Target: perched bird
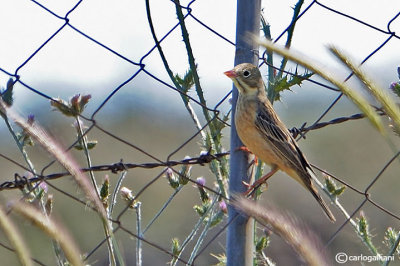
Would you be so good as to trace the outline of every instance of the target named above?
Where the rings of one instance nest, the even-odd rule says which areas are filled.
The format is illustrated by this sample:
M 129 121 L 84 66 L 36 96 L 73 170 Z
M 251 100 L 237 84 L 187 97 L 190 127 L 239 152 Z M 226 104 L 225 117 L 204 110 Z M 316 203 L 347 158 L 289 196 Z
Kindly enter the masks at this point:
M 266 95 L 262 78 L 259 69 L 254 65 L 247 63 L 236 65 L 232 70 L 223 73 L 232 80 L 239 92 L 236 108 L 235 119 L 235 123 L 238 135 L 244 144 L 253 154 L 272 167 L 272 171 L 259 181 L 257 181 L 259 185 L 278 170 L 282 170 L 297 181 L 312 193 L 314 197 L 322 207 L 329 219 L 334 222 L 335 218 L 330 210 L 319 194 L 312 181 L 315 177 L 309 163 L 299 148 L 296 142 L 286 127 L 276 114 L 271 104 Z

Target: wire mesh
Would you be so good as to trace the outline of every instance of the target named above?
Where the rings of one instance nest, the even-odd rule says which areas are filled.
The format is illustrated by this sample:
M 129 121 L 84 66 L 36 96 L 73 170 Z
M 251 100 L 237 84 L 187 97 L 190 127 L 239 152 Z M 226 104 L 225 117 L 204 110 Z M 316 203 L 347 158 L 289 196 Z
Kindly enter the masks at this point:
M 148 0 L 126 6 L 140 10 L 131 14 L 135 27 L 148 27 L 145 45 L 141 45 L 141 33 L 137 32 L 136 41 L 118 50 L 112 40 L 104 40 L 101 33 L 92 35 L 90 25 L 82 26 L 86 12 L 93 12 L 87 1 L 80 1 L 62 11 L 39 1 L 31 1 L 28 8 L 41 9 L 41 15 L 51 21 L 52 30 L 47 29 L 41 33 L 45 38 L 39 43 L 33 43 L 29 54 L 23 54 L 16 50 L 2 52 L 16 54 L 14 65 L 0 65 L 0 70 L 5 76 L 13 78 L 16 94 L 21 98 L 30 97 L 29 101 L 16 99 L 14 104 L 24 112 L 35 113 L 35 120 L 44 125 L 56 140 L 60 142 L 77 158 L 84 173 L 95 173 L 99 187 L 107 174 L 114 187 L 120 183 L 132 189 L 135 202 L 141 202 L 142 220 L 135 221 L 131 206 L 118 198 L 111 219 L 116 237 L 123 247 L 122 252 L 127 264 L 133 264 L 138 254 L 134 249 L 143 244 L 143 261 L 152 264 L 169 262 L 175 253 L 171 248 L 171 240 L 176 236 L 187 240 L 181 243 L 182 250 L 177 263 L 200 265 L 216 263 L 216 259 L 209 254 L 222 254 L 227 220 L 223 218 L 217 226 L 209 231 L 210 222 L 203 217 L 215 217 L 222 209 L 219 203 L 224 196 L 220 186 L 209 185 L 215 182 L 225 183 L 226 179 L 216 180 L 205 166 L 220 172 L 220 177 L 227 177 L 226 170 L 219 168 L 229 156 L 228 148 L 205 150 L 201 144 L 204 134 L 217 125 L 228 126 L 230 86 L 223 92 L 184 90 L 175 84 L 164 71 L 177 66 L 180 59 L 187 57 L 185 47 L 163 50 L 167 43 L 182 39 L 181 20 L 170 26 L 163 22 L 159 8 L 153 15 L 156 4 Z M 339 251 L 345 242 L 349 253 L 366 252 L 361 244 L 349 247 L 349 242 L 359 241 L 349 225 L 350 218 L 356 218 L 362 209 L 371 219 L 371 226 L 377 227 L 379 234 L 388 226 L 397 227 L 399 218 L 396 203 L 398 199 L 395 163 L 400 151 L 377 150 L 378 158 L 363 156 L 363 152 L 373 153 L 381 144 L 367 145 L 370 150 L 360 148 L 365 137 L 353 143 L 344 140 L 351 134 L 360 134 L 367 129 L 372 142 L 378 138 L 367 125 L 355 121 L 364 119 L 364 114 L 344 112 L 346 101 L 340 91 L 316 78 L 308 78 L 303 84 L 328 95 L 323 97 L 326 107 L 313 108 L 307 119 L 309 125 L 296 121 L 300 126 L 293 128 L 292 133 L 300 138 L 306 136 L 313 150 L 319 150 L 326 145 L 322 152 L 332 152 L 331 165 L 326 161 L 318 162 L 317 152 L 309 157 L 318 164 L 314 167 L 348 187 L 341 199 L 350 216 L 333 225 L 321 225 L 323 218 L 313 218 L 309 221 L 321 235 L 332 254 Z M 69 227 L 85 255 L 85 263 L 101 265 L 107 262 L 106 249 L 107 239 L 81 192 L 70 181 L 69 174 L 52 158 L 36 147 L 27 150 L 35 165 L 34 173 L 13 147 L 7 144 L 0 154 L 3 166 L 3 182 L 0 187 L 5 199 L 21 197 L 16 189 L 28 188 L 33 191 L 43 180 L 49 187 L 47 193 L 54 193 L 56 216 Z M 93 91 L 88 90 L 93 77 L 89 68 L 81 75 L 88 78 L 78 92 L 84 95 L 87 90 L 93 95 L 86 110 L 79 116 L 85 138 L 98 140 L 97 148 L 90 150 L 91 163 L 86 161 L 82 151 L 76 151 L 73 147 L 82 142 L 70 126 L 73 121 L 59 113 L 48 113 L 50 106 L 49 101 L 59 96 L 66 98 L 72 90 L 62 91 L 61 85 L 47 84 L 43 81 L 55 78 L 47 76 L 32 77 L 29 73 L 43 54 L 52 52 L 51 47 L 69 36 L 79 37 L 78 43 L 105 54 L 120 65 L 121 75 L 101 78 L 106 84 Z M 317 26 L 324 30 L 330 30 L 346 42 L 356 42 L 360 34 L 374 34 L 373 42 L 359 44 L 363 53 L 359 61 L 363 64 L 387 61 L 385 48 L 398 46 L 399 38 L 394 29 L 400 14 L 399 9 L 392 8 L 392 16 L 376 14 L 380 23 L 369 23 L 367 18 L 354 16 L 340 7 L 320 1 L 312 1 L 303 6 L 301 13 L 272 41 L 281 43 L 296 21 L 299 31 L 294 33 L 293 47 L 298 42 L 310 43 L 311 50 L 316 42 L 325 42 L 312 34 L 313 29 L 301 29 L 301 22 L 315 18 L 315 13 L 322 13 L 326 18 L 341 21 L 340 27 L 355 26 L 366 31 L 353 32 L 344 28 L 328 29 L 323 22 Z M 193 38 L 194 55 L 203 51 L 201 47 L 208 38 L 215 38 L 227 51 L 234 51 L 234 44 L 226 31 L 213 20 L 210 25 L 206 12 L 197 12 L 197 5 L 207 1 L 196 0 L 179 5 L 179 1 L 166 1 L 162 4 L 174 12 L 177 4 L 182 13 L 182 20 L 189 25 L 189 36 L 203 34 L 203 38 Z M 198 192 L 199 175 L 207 178 L 206 192 L 211 195 L 209 213 L 199 218 L 192 206 L 202 204 Z M 182 167 L 193 166 L 188 186 L 177 184 L 175 188 L 164 176 L 179 176 Z M 40 265 L 51 265 L 55 262 L 43 255 L 52 251 L 48 244 L 39 244 L 50 251 L 44 252 L 33 249 L 33 260 Z M 5 241 L 1 239 L 2 256 L 12 257 L 13 248 Z M 350 167 L 345 161 L 352 156 L 360 156 L 359 164 Z M 277 248 L 286 244 L 272 244 L 271 254 L 286 254 Z M 33 243 L 49 243 L 34 232 Z M 267 52 L 260 57 L 261 71 L 267 64 Z M 48 68 L 62 68 L 56 56 Z M 319 138 L 331 130 L 332 138 L 324 141 Z M 106 14 L 108 3 L 96 6 Z M 313 145 L 313 137 L 322 131 L 317 139 L 322 143 Z M 196 120 L 189 110 L 205 117 Z M 124 34 L 129 28 L 121 30 L 115 28 L 116 34 Z M 18 37 L 18 31 L 11 31 L 10 39 Z M 298 71 L 286 70 L 287 74 L 295 77 Z M 136 230 L 139 223 L 148 224 L 141 230 Z M 335 174 L 321 168 L 335 168 Z M 199 63 L 199 73 L 207 67 Z M 76 52 L 77 46 L 70 49 L 67 54 Z M 219 52 L 209 51 L 209 56 L 216 56 Z M 74 69 L 69 68 L 62 71 L 76 73 Z M 103 25 L 102 18 L 97 17 L 98 24 Z M 349 73 L 343 80 L 351 82 Z M 169 76 L 186 71 L 180 69 Z M 338 130 L 332 125 L 343 124 Z M 221 8 L 221 16 L 228 16 Z M 196 62 L 203 62 L 200 54 Z M 282 208 L 290 208 L 285 201 Z M 385 67 L 385 72 L 396 72 Z M 222 138 L 223 148 L 228 143 Z M 221 74 L 217 73 L 214 78 L 219 79 Z M 206 79 L 205 86 L 212 87 Z M 273 200 L 274 192 L 268 199 Z

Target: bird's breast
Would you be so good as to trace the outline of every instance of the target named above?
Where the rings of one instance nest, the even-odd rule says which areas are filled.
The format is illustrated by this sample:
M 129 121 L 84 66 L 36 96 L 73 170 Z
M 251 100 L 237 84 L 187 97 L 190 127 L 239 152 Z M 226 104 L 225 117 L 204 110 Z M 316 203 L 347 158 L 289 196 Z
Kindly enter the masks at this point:
M 270 142 L 263 136 L 255 124 L 257 105 L 250 101 L 245 102 L 238 100 L 237 105 L 235 116 L 235 121 L 236 129 L 240 139 L 247 148 L 255 155 L 264 162 L 271 165 L 275 165 L 279 164 L 275 154 L 272 149 Z

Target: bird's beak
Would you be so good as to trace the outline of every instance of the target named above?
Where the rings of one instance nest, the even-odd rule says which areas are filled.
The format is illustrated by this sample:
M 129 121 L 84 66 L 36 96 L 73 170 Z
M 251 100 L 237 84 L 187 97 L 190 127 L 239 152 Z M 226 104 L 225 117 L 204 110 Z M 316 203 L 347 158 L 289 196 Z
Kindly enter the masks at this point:
M 230 70 L 223 73 L 228 77 L 232 79 L 232 78 L 236 78 L 237 77 L 237 73 L 233 70 Z

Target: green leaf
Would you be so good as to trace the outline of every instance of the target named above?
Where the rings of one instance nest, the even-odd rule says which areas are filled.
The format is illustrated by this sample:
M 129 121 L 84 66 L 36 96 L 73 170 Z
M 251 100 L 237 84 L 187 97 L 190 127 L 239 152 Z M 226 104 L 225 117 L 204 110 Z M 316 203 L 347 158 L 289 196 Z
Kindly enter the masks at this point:
M 210 227 L 211 228 L 217 225 L 222 221 L 223 221 L 223 219 L 225 215 L 223 211 L 219 211 L 218 213 L 211 218 Z M 208 221 L 208 219 L 205 219 L 206 224 Z
M 399 231 L 397 231 L 394 229 L 390 227 L 385 231 L 384 239 L 383 243 L 391 250 L 395 247 L 397 240 L 397 239 L 399 235 Z M 400 246 L 397 246 L 396 250 L 396 254 L 400 255 Z
M 295 75 L 286 75 L 279 78 L 277 78 L 271 82 L 270 83 L 270 89 L 272 89 L 275 93 L 275 99 L 273 100 L 280 100 L 280 93 L 283 91 L 292 89 L 290 88 L 296 85 L 301 86 L 302 82 L 305 80 L 310 78 L 313 74 L 313 73 L 306 72 L 302 74 L 298 74 L 297 69 L 296 70 L 294 74 Z
M 256 247 L 256 252 L 259 253 L 269 245 L 269 238 L 268 238 L 264 236 L 263 236 L 257 240 Z
M 100 196 L 103 203 L 103 204 L 107 204 L 108 199 L 110 195 L 110 184 L 108 176 L 106 174 L 106 176 L 100 190 Z
M 342 194 L 347 186 L 343 186 L 345 185 L 338 187 L 335 183 L 331 177 L 325 175 L 325 185 L 330 194 L 334 196 L 338 196 Z
M 171 265 L 175 263 L 177 260 L 177 256 L 178 258 L 181 252 L 181 248 L 179 243 L 179 239 L 177 238 L 173 238 L 172 241 L 172 245 L 171 249 L 172 253 L 174 256 L 172 259 L 172 261 L 170 263 Z
M 391 82 L 390 88 L 399 98 L 400 96 L 400 82 L 393 82 L 392 84 Z
M 227 264 L 227 259 L 225 254 L 211 254 L 213 253 L 209 254 L 218 260 L 218 263 L 214 265 L 216 266 L 226 266 Z
M 368 227 L 368 223 L 365 216 L 364 215 L 360 215 L 360 218 L 358 218 L 358 228 L 360 233 L 363 237 L 365 239 L 370 238 L 370 235 Z
M 176 256 L 180 256 L 179 255 L 181 251 L 180 245 L 179 243 L 179 239 L 177 238 L 173 238 L 172 241 L 172 254 Z
M 87 147 L 89 150 L 95 148 L 96 144 L 97 146 L 98 141 L 96 140 L 91 140 L 86 142 L 87 146 Z M 83 146 L 81 142 L 77 142 L 79 143 L 75 144 L 74 148 L 78 150 L 83 150 Z
M 200 215 L 198 216 L 202 216 L 206 213 L 210 206 L 209 202 L 203 202 L 203 204 L 201 205 L 196 205 L 192 208 Z
M 55 110 L 59 111 L 63 114 L 70 117 L 75 117 L 82 113 L 91 98 L 91 95 L 85 95 L 81 96 L 80 94 L 76 94 L 71 98 L 69 102 L 67 102 L 59 98 L 52 99 L 51 102 L 51 106 L 53 106 Z
M 54 98 L 56 99 L 52 99 L 50 104 L 51 104 L 52 107 L 54 107 L 54 110 L 58 110 L 59 111 L 66 116 L 73 117 L 77 116 L 76 115 L 76 113 L 70 108 L 68 103 L 65 101 L 59 98 Z
M 22 132 L 18 132 L 17 131 L 16 136 L 20 143 L 23 147 L 28 146 L 34 146 L 34 142 L 32 138 L 27 134 L 23 131 Z
M 165 175 L 170 185 L 173 189 L 177 189 L 180 185 L 179 180 L 176 176 L 171 168 L 167 168 L 166 172 L 165 170 Z
M 370 233 L 369 228 L 369 224 L 367 219 L 366 218 L 365 214 L 361 211 L 360 216 L 360 218 L 357 218 L 358 226 L 357 225 L 358 232 L 357 232 L 362 239 L 364 243 L 368 246 L 373 254 L 378 254 L 378 252 L 375 246 L 373 245 L 372 240 L 372 236 Z
M 229 120 L 230 116 L 230 112 L 229 112 L 220 119 L 222 120 L 217 119 L 213 120 L 212 123 L 212 127 L 213 129 L 211 133 L 212 133 L 212 139 L 214 143 L 221 143 L 222 135 L 222 130 L 227 127 L 227 123 L 225 123 Z
M 175 80 L 181 87 L 182 88 L 182 92 L 187 93 L 192 86 L 193 88 L 194 82 L 194 78 L 193 71 L 194 70 L 190 69 L 184 74 L 183 78 L 178 74 L 177 74 L 174 76 Z
M 186 185 L 189 181 L 191 175 L 191 171 L 192 167 L 191 165 L 183 164 L 179 172 L 179 178 L 178 176 L 179 184 L 182 185 Z M 186 156 L 185 159 L 190 159 L 190 157 Z

